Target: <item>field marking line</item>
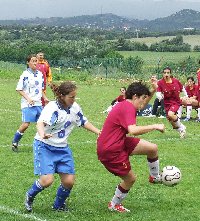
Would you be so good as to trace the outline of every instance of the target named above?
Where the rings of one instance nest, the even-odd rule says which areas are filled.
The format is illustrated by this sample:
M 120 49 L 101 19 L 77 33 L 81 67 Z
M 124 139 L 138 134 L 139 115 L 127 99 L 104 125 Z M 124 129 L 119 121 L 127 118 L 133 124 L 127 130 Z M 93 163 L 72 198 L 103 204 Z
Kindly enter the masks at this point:
M 12 113 L 21 112 L 21 110 L 17 110 L 5 109 L 0 109 L 1 112 L 11 112 Z
M 3 206 L 0 205 L 0 211 L 2 211 L 8 214 L 11 214 L 16 215 L 20 217 L 22 217 L 26 219 L 40 221 L 47 221 L 46 219 L 42 219 L 35 216 L 36 215 L 29 214 L 25 214 L 13 209 Z

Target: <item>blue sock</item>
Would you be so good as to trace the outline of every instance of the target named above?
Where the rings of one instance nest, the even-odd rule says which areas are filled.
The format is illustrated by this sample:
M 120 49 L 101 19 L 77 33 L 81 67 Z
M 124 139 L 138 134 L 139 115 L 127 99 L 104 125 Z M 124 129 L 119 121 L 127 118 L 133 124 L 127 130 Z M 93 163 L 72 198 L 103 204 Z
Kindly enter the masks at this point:
M 69 197 L 71 190 L 72 189 L 68 189 L 64 187 L 61 185 L 60 185 L 57 191 L 56 199 L 55 199 L 53 207 L 56 209 L 60 208 L 64 205 L 65 201 L 67 198 L 68 197 Z
M 15 134 L 12 142 L 15 143 L 19 143 L 19 142 L 21 139 L 23 135 L 23 133 L 20 133 L 18 130 Z
M 35 181 L 31 188 L 27 191 L 28 195 L 33 198 L 40 192 L 45 189 L 40 185 L 40 184 L 38 180 L 36 181 Z

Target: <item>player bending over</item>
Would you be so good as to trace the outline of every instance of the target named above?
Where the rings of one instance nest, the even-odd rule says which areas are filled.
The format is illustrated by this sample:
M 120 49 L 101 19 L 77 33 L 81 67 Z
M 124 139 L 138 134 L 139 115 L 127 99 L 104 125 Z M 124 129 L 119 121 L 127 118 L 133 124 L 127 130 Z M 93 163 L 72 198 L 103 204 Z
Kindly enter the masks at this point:
M 144 108 L 152 97 L 156 90 L 157 85 L 155 80 L 153 78 L 151 81 L 153 89 L 152 89 L 151 93 L 148 87 L 140 82 L 131 83 L 126 92 L 126 100 L 116 104 L 108 115 L 105 121 L 100 135 L 97 141 L 97 150 L 98 158 L 108 171 L 116 176 L 119 176 L 122 180 L 120 184 L 116 188 L 114 196 L 107 206 L 109 210 L 121 212 L 130 212 L 121 203 L 126 197 L 128 193 L 135 181 L 136 177 L 130 165 L 129 156 L 136 155 L 147 155 L 147 159 L 150 173 L 149 182 L 154 183 L 159 183 L 160 181 L 159 167 L 158 152 L 158 148 L 156 144 L 147 141 L 136 137 L 135 136 L 147 133 L 151 131 L 157 130 L 164 133 L 164 124 L 157 124 L 142 126 L 138 126 L 136 123 L 136 111 Z M 127 136 L 127 134 L 133 135 L 134 137 Z

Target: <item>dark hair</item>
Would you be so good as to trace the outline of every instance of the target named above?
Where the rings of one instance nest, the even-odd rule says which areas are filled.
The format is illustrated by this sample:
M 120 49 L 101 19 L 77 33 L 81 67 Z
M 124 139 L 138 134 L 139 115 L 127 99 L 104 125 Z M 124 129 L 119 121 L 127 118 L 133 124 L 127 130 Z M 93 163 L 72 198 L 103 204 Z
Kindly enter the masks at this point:
M 74 83 L 70 81 L 67 81 L 62 83 L 59 85 L 55 85 L 57 84 L 52 83 L 50 86 L 57 100 L 61 103 L 63 103 L 62 98 L 61 100 L 61 96 L 63 96 L 67 95 L 71 92 L 76 90 L 77 88 L 77 87 Z
M 127 89 L 125 95 L 127 100 L 128 99 L 132 99 L 132 96 L 137 95 L 135 96 L 139 97 L 143 95 L 145 95 L 150 96 L 151 94 L 149 89 L 146 85 L 141 82 L 133 82 L 133 83 L 129 85 Z
M 172 69 L 170 67 L 166 67 L 163 69 L 163 73 L 165 70 L 169 70 L 170 72 L 171 73 L 172 73 Z
M 187 81 L 190 80 L 192 80 L 194 83 L 194 79 L 191 75 L 190 77 L 187 77 Z
M 31 54 L 27 56 L 26 59 L 26 63 L 30 62 L 30 61 L 32 57 L 36 57 L 36 54 Z M 27 68 L 29 68 L 29 65 L 27 63 Z
M 124 86 L 120 88 L 120 92 L 122 88 L 123 89 L 126 91 L 126 86 L 125 88 Z
M 36 54 L 31 54 L 26 57 L 26 62 L 30 62 L 30 61 L 32 57 L 36 57 Z

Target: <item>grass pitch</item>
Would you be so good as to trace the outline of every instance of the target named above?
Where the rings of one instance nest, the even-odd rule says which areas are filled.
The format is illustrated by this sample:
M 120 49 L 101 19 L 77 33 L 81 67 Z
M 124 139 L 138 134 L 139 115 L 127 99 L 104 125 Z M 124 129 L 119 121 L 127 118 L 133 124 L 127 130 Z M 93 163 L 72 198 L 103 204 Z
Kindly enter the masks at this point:
M 179 185 L 173 187 L 169 187 L 162 185 L 151 185 L 148 181 L 148 169 L 145 156 L 135 156 L 131 158 L 132 167 L 137 175 L 137 180 L 135 184 L 124 202 L 124 206 L 132 211 L 126 214 L 120 214 L 108 211 L 107 205 L 114 193 L 116 186 L 120 180 L 107 172 L 102 165 L 98 162 L 96 154 L 96 136 L 81 128 L 76 128 L 70 136 L 69 143 L 74 153 L 76 172 L 76 183 L 69 199 L 68 204 L 72 211 L 71 213 L 53 212 L 51 209 L 59 182 L 59 177 L 55 175 L 55 181 L 53 185 L 38 195 L 34 203 L 34 212 L 30 214 L 26 213 L 23 206 L 25 193 L 36 178 L 33 174 L 33 163 L 32 144 L 36 129 L 34 124 L 27 130 L 20 144 L 19 153 L 15 153 L 11 151 L 11 142 L 14 134 L 21 122 L 20 97 L 15 91 L 17 80 L 2 80 L 0 84 L 0 92 L 1 96 L 0 103 L 0 154 L 1 158 L 0 163 L 0 220 L 15 221 L 25 221 L 29 220 L 44 221 L 62 221 L 66 220 L 75 221 L 89 220 L 94 221 L 119 221 L 121 220 L 128 221 L 132 220 L 137 221 L 198 221 L 200 217 L 200 208 L 199 196 L 200 192 L 199 183 L 200 170 L 199 157 L 200 124 L 193 121 L 184 123 L 187 127 L 187 138 L 183 140 L 179 140 L 179 134 L 171 128 L 166 119 L 150 118 L 138 117 L 138 124 L 141 125 L 163 122 L 166 126 L 166 132 L 163 134 L 155 131 L 140 137 L 159 144 L 159 155 L 161 168 L 167 165 L 175 165 L 182 171 L 182 179 Z M 85 84 L 78 84 L 78 97 L 77 101 L 81 106 L 84 113 L 93 124 L 101 128 L 106 115 L 101 113 L 119 93 L 120 86 L 124 86 L 124 83 L 103 83 L 88 85 L 86 81 Z M 48 91 L 48 96 L 53 99 L 52 93 Z

